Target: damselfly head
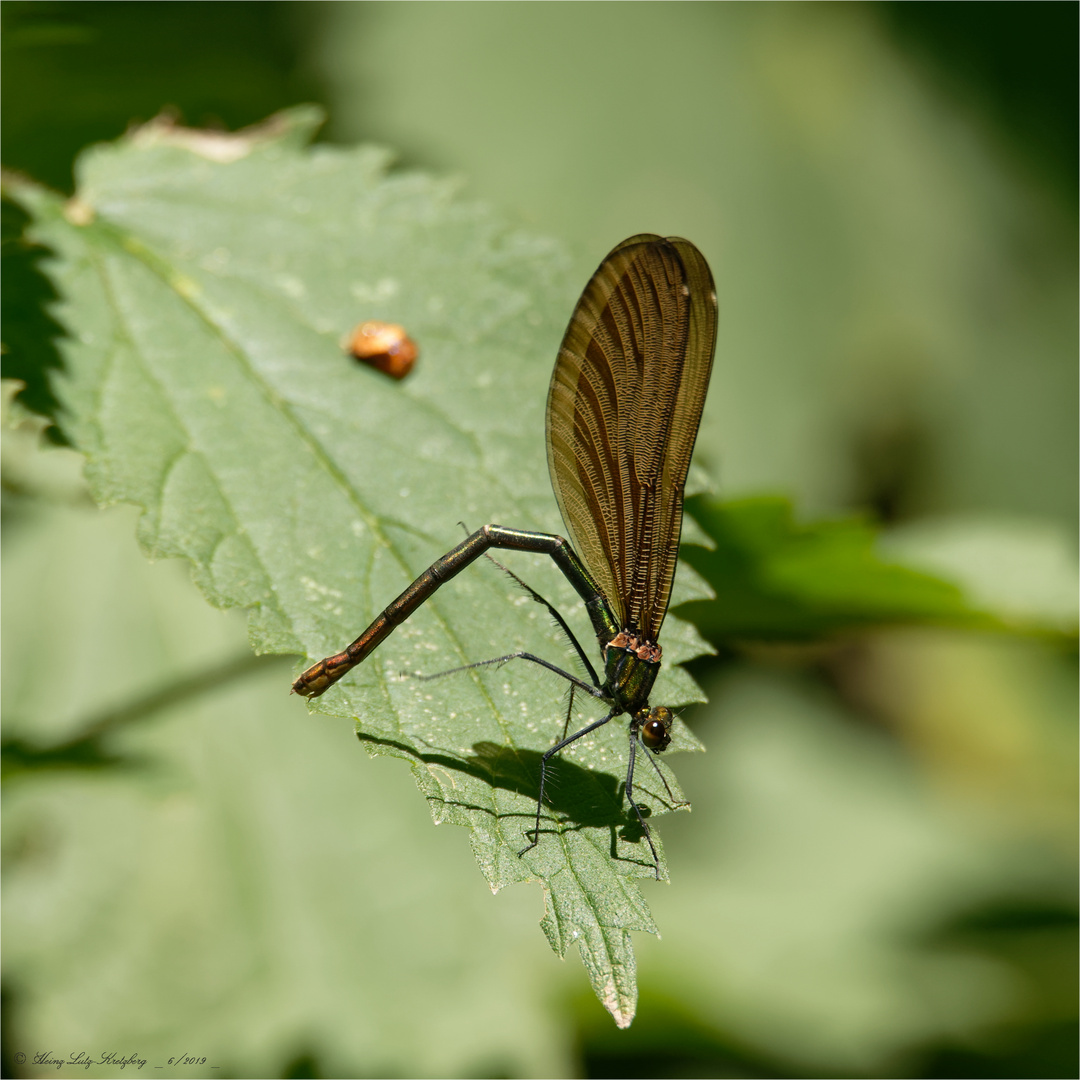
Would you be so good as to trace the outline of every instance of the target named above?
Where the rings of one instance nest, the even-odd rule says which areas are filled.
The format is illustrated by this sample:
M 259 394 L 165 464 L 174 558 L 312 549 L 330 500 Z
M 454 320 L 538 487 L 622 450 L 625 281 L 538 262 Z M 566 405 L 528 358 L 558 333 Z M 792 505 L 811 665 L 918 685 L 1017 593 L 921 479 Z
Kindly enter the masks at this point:
M 673 724 L 674 715 L 671 709 L 663 706 L 651 708 L 645 716 L 640 726 L 640 736 L 643 743 L 648 749 L 658 753 L 667 748 L 671 741 L 670 731 Z

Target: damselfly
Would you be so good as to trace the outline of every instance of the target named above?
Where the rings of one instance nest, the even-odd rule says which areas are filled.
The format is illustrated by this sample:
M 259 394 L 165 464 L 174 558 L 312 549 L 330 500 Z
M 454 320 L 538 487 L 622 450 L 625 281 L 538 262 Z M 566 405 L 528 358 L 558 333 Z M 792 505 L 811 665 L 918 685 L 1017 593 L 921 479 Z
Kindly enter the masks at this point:
M 295 679 L 294 692 L 315 698 L 362 661 L 439 587 L 492 547 L 548 554 L 582 598 L 598 639 L 604 666 L 603 682 L 557 611 L 533 590 L 528 591 L 550 609 L 570 638 L 592 681 L 580 678 L 532 654 L 520 652 L 467 667 L 525 659 L 557 673 L 578 689 L 606 703 L 606 715 L 558 741 L 541 758 L 536 820 L 526 852 L 538 845 L 548 761 L 563 749 L 621 714 L 629 714 L 629 759 L 625 792 L 650 848 L 657 877 L 660 863 L 645 817 L 632 795 L 638 739 L 647 752 L 660 753 L 670 744 L 674 715 L 668 707 L 648 705 L 663 653 L 657 639 L 669 604 L 681 531 L 684 487 L 709 381 L 716 336 L 717 305 L 711 272 L 699 250 L 685 239 L 643 234 L 626 239 L 603 260 L 576 306 L 558 354 L 547 402 L 547 453 L 552 484 L 573 546 L 561 536 L 485 525 L 428 568 L 344 651 L 319 661 Z

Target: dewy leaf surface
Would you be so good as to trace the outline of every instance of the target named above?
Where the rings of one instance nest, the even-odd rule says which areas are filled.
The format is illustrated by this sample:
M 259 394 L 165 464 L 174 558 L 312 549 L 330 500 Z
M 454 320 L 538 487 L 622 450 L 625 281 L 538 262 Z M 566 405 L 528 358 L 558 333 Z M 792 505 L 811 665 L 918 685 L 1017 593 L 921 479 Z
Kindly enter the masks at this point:
M 542 408 L 558 341 L 581 283 L 566 281 L 563 259 L 551 245 L 508 232 L 488 211 L 456 201 L 451 185 L 417 174 L 387 174 L 388 156 L 377 149 L 306 148 L 318 116 L 298 109 L 259 129 L 225 137 L 154 126 L 83 155 L 76 199 L 68 203 L 20 182 L 11 191 L 37 218 L 36 236 L 57 254 L 49 269 L 64 299 L 57 312 L 68 331 L 65 377 L 58 384 L 66 433 L 88 455 L 88 475 L 98 501 L 141 505 L 140 540 L 149 557 L 185 557 L 212 604 L 250 608 L 250 640 L 258 652 L 295 652 L 314 660 L 345 645 L 404 587 L 471 529 L 487 522 L 562 532 L 545 465 Z M 634 878 L 652 875 L 651 859 L 623 806 L 627 724 L 617 721 L 567 751 L 556 768 L 539 847 L 518 859 L 535 802 L 540 754 L 560 735 L 566 711 L 564 685 L 549 673 L 518 663 L 421 683 L 400 672 L 432 672 L 526 648 L 571 668 L 575 663 L 544 612 L 484 559 L 442 590 L 360 667 L 314 705 L 320 711 L 354 718 L 368 751 L 407 759 L 436 821 L 469 826 L 475 855 L 492 888 L 539 878 L 547 893 L 544 931 L 558 954 L 578 943 L 595 990 L 621 1026 L 631 1022 L 636 994 L 629 930 L 656 930 Z M 400 384 L 347 358 L 340 343 L 365 318 L 401 323 L 422 351 L 413 374 Z M 669 616 L 664 635 L 666 664 L 653 699 L 677 706 L 700 697 L 690 678 L 673 664 L 706 651 L 693 629 Z M 541 556 L 511 555 L 504 560 L 568 613 L 587 647 L 596 648 L 571 590 Z M 637 772 L 641 799 L 653 815 L 672 809 L 648 766 Z M 699 581 L 684 569 L 675 602 L 703 595 Z M 595 717 L 595 703 L 577 700 L 575 724 Z M 693 735 L 679 725 L 675 748 L 697 748 Z

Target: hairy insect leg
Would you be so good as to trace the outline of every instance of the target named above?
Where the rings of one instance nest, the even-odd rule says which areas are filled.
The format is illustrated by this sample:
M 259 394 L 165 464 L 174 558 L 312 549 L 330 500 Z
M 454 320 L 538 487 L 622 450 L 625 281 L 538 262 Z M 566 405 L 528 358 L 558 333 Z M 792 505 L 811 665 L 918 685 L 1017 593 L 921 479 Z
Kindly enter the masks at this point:
M 653 858 L 656 880 L 661 880 L 658 854 L 652 839 L 650 828 L 638 805 L 633 798 L 633 780 L 635 765 L 635 759 L 638 736 L 636 731 L 631 727 L 629 747 L 629 760 L 625 792 L 627 800 L 634 811 L 641 826 Z M 659 769 L 654 761 L 653 765 Z
M 568 734 L 573 711 L 574 699 L 574 694 L 576 689 L 575 685 L 571 682 L 569 689 L 566 717 L 564 721 L 564 726 L 561 738 L 565 739 Z
M 618 711 L 613 709 L 601 719 L 590 724 L 573 734 L 563 739 L 544 753 L 541 758 L 540 781 L 535 823 L 532 842 L 517 853 L 519 857 L 538 845 L 539 841 L 540 822 L 546 779 L 546 773 L 548 761 L 567 746 L 609 722 L 614 716 L 618 715 Z M 528 838 L 529 832 L 524 834 Z
M 401 675 L 423 681 L 429 681 L 465 671 L 496 665 L 500 665 L 515 659 L 523 659 L 536 664 L 554 673 L 567 680 L 573 688 L 578 688 L 595 697 L 604 699 L 604 694 L 600 688 L 587 682 L 549 662 L 533 654 L 521 651 L 490 659 L 471 663 L 429 675 L 403 672 Z
M 547 600 L 514 572 L 497 560 L 489 553 L 485 553 L 485 557 L 514 581 L 521 589 L 529 594 L 532 599 L 545 607 L 567 637 L 576 652 L 578 657 L 594 684 L 598 684 L 600 680 L 593 666 L 579 641 L 557 608 Z
M 691 804 L 686 800 L 675 797 L 654 755 L 646 746 L 641 747 L 645 753 L 646 758 L 649 760 L 661 781 L 671 801 L 672 805 L 676 807 L 688 806 Z

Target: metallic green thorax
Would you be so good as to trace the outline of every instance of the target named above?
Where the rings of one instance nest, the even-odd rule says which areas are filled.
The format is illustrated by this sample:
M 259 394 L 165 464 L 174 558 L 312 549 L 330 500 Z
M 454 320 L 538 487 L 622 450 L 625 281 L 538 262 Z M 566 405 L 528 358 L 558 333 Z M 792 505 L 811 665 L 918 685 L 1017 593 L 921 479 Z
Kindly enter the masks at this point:
M 603 688 L 610 699 L 621 711 L 634 715 L 648 707 L 649 695 L 660 668 L 660 646 L 639 643 L 637 637 L 629 632 L 623 631 L 604 647 L 605 667 L 605 684 Z

